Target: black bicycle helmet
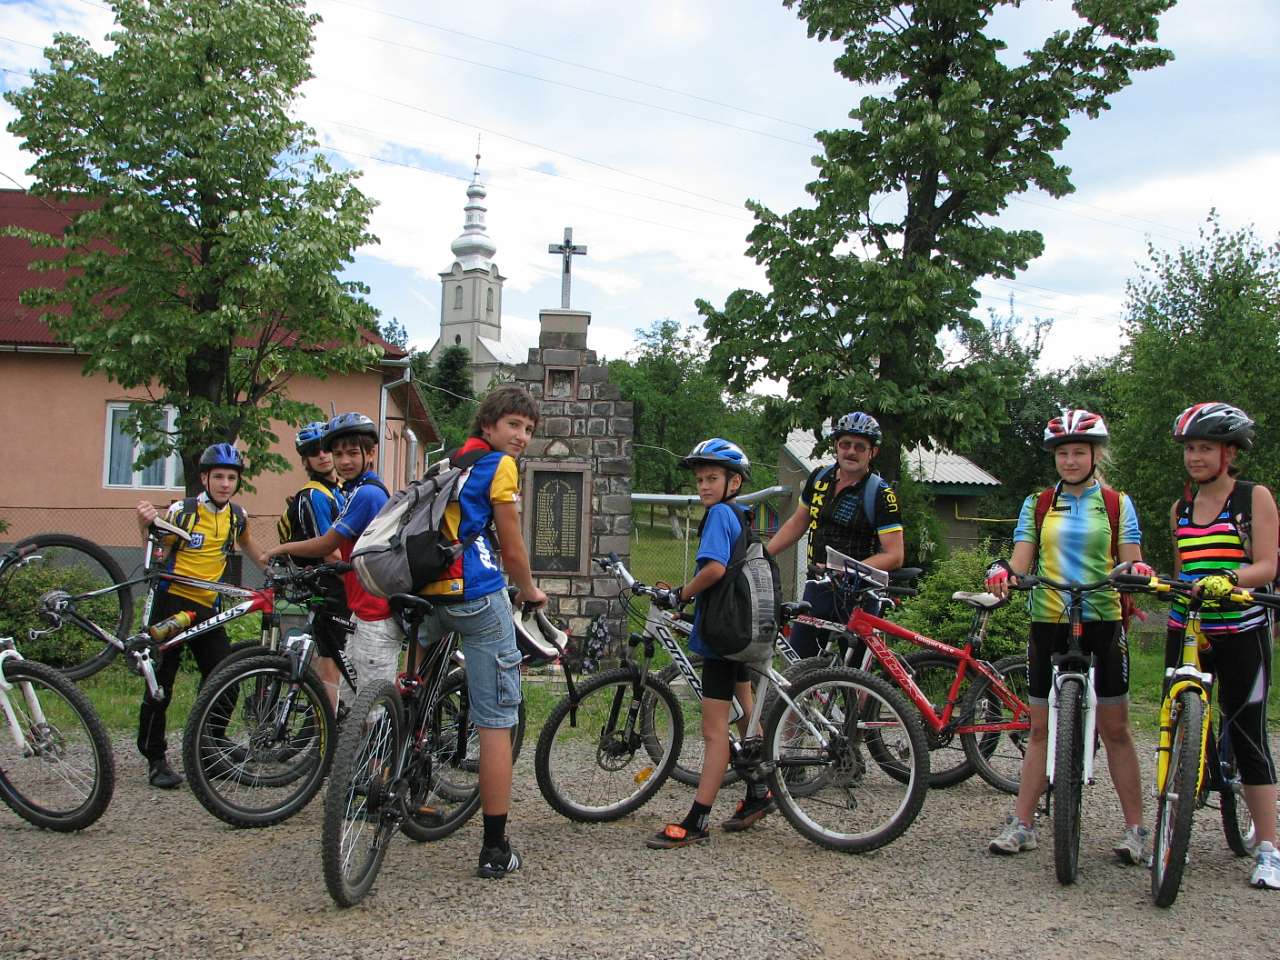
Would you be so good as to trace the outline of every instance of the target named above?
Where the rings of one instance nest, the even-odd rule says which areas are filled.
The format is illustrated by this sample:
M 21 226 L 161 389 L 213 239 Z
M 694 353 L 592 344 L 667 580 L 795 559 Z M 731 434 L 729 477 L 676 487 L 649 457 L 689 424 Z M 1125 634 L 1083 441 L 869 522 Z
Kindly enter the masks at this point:
M 1187 408 L 1174 420 L 1173 437 L 1179 443 L 1195 439 L 1215 441 L 1234 445 L 1242 449 L 1249 449 L 1253 443 L 1255 423 L 1239 408 L 1220 402 L 1202 402 Z
M 876 446 L 880 446 L 883 438 L 882 430 L 877 420 L 866 412 L 856 411 L 842 416 L 836 423 L 832 436 L 833 443 L 844 435 L 864 436 Z
M 721 438 L 711 438 L 697 444 L 688 455 L 679 461 L 680 467 L 689 468 L 699 465 L 707 465 L 723 467 L 730 472 L 738 474 L 745 480 L 750 479 L 750 462 L 743 450 L 736 444 Z
M 348 437 L 360 435 L 366 435 L 372 438 L 376 443 L 379 439 L 379 431 L 377 426 L 371 419 L 364 415 L 356 412 L 350 412 L 337 415 L 329 420 L 321 443 L 323 451 L 331 451 L 336 440 L 342 437 Z
M 244 458 L 238 449 L 232 444 L 224 442 L 210 445 L 203 451 L 199 460 L 199 470 L 202 472 L 220 467 L 231 468 L 243 473 L 244 467 Z
M 320 453 L 322 448 L 322 443 L 327 427 L 327 421 L 317 421 L 306 424 L 298 432 L 295 439 L 295 448 L 300 455 L 307 456 L 314 456 Z

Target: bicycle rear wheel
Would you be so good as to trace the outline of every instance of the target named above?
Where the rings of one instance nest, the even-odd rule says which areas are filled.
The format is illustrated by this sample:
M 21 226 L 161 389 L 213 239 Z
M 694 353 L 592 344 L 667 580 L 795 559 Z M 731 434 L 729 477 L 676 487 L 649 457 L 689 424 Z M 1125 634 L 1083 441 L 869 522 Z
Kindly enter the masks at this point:
M 938 716 L 943 714 L 950 688 L 956 676 L 959 661 L 937 653 L 923 651 L 901 658 L 913 680 L 927 699 Z M 930 752 L 930 788 L 944 788 L 957 784 L 972 776 L 975 769 L 953 734 L 944 733 L 936 734 L 922 722 Z M 889 775 L 904 782 L 910 771 L 880 746 L 878 736 L 872 730 L 867 737 L 867 745 L 870 753 Z M 968 677 L 957 695 L 957 701 L 962 702 L 972 684 Z M 953 712 L 953 716 L 960 716 L 959 712 Z
M 105 727 L 87 696 L 57 670 L 40 663 L 10 657 L 1 663 L 4 677 L 12 686 L 6 694 L 18 725 L 0 735 L 0 799 L 22 818 L 39 827 L 62 832 L 80 831 L 98 820 L 110 802 L 114 785 L 113 754 Z
M 35 547 L 34 557 L 8 575 L 0 611 L 0 634 L 18 637 L 29 656 L 53 666 L 77 682 L 99 672 L 116 656 L 117 649 L 63 618 L 54 618 L 42 613 L 46 601 L 60 595 L 71 600 L 78 615 L 122 640 L 128 636 L 134 619 L 132 588 L 122 585 L 126 579 L 117 561 L 103 548 L 80 537 L 53 533 L 34 536 L 19 542 L 18 548 Z M 28 641 L 31 630 L 44 633 Z
M 544 724 L 535 752 L 535 771 L 539 789 L 551 807 L 569 819 L 582 822 L 613 821 L 641 807 L 665 782 L 681 750 L 684 723 L 679 703 L 668 686 L 652 674 L 646 675 L 641 689 L 639 671 L 632 665 L 599 674 L 576 688 L 576 702 L 567 696 L 556 704 Z M 653 700 L 653 709 L 643 718 L 639 709 L 646 700 Z M 659 758 L 652 758 L 646 744 L 660 744 Z
M 1245 857 L 1254 855 L 1257 842 L 1255 825 L 1243 794 L 1243 790 L 1233 756 L 1222 764 L 1222 787 L 1220 791 L 1220 810 L 1225 836 L 1229 847 L 1236 856 Z
M 1171 714 L 1171 747 L 1165 785 L 1158 791 L 1156 824 L 1153 839 L 1151 886 L 1154 902 L 1161 907 L 1169 907 L 1177 897 L 1186 863 L 1195 808 L 1201 759 L 1204 704 L 1197 689 L 1183 689 L 1178 695 Z
M 325 799 L 321 847 L 325 883 L 331 896 L 339 906 L 348 907 L 360 902 L 371 891 L 398 818 L 398 807 L 391 788 L 400 768 L 405 737 L 401 700 L 394 682 L 373 680 L 361 688 L 340 733 Z
M 309 670 L 300 683 L 291 682 L 292 664 L 286 656 L 264 655 L 236 660 L 217 669 L 202 685 L 187 722 L 183 740 L 183 761 L 193 793 L 205 809 L 223 821 L 237 827 L 267 827 L 288 819 L 307 805 L 319 789 L 332 761 L 336 729 L 323 685 Z
M 701 732 L 701 700 L 677 664 L 671 663 L 658 672 L 658 678 L 668 685 L 680 704 L 685 726 L 681 751 L 671 772 L 671 777 L 681 783 L 696 787 L 700 778 L 704 755 L 704 744 Z M 646 738 L 646 748 L 654 762 L 660 762 L 664 746 L 658 737 Z M 654 698 L 646 697 L 642 705 L 642 718 L 648 727 L 655 710 L 660 708 Z M 740 773 L 729 766 L 721 782 L 722 786 L 733 784 L 741 778 Z M 696 670 L 702 665 L 702 656 L 689 654 L 690 664 Z
M 993 666 L 1005 686 L 1020 702 L 1016 710 L 1002 702 L 989 680 L 984 677 L 976 681 L 960 708 L 960 727 L 981 724 L 1017 724 L 1016 728 L 1011 729 L 961 733 L 960 740 L 966 756 L 980 777 L 995 788 L 1011 794 L 1018 793 L 1022 765 L 1030 735 L 1030 722 L 1028 710 L 1029 684 L 1026 656 L 1011 656 L 997 661 Z
M 774 767 L 769 779 L 779 810 L 802 835 L 823 847 L 848 852 L 867 852 L 893 841 L 907 829 L 919 813 L 929 786 L 929 750 L 917 713 L 901 693 L 885 681 L 858 670 L 832 668 L 807 671 L 789 691 L 791 703 L 779 697 L 765 722 L 765 758 Z M 879 763 L 869 763 L 863 752 L 870 753 L 869 737 L 909 775 L 904 781 L 888 774 Z M 792 786 L 800 778 L 802 787 Z
M 479 735 L 471 721 L 465 673 L 458 671 L 446 678 L 427 724 L 425 712 L 410 740 L 410 753 L 405 768 L 410 784 L 408 814 L 399 827 L 405 835 L 418 842 L 434 841 L 449 836 L 469 820 L 479 808 Z M 513 763 L 518 756 L 525 730 L 525 710 L 521 703 L 517 725 L 511 729 Z
M 1077 879 L 1083 792 L 1083 714 L 1084 684 L 1077 680 L 1067 679 L 1061 682 L 1057 697 L 1057 711 L 1056 738 L 1052 795 L 1055 870 L 1058 881 L 1064 885 L 1073 884 Z

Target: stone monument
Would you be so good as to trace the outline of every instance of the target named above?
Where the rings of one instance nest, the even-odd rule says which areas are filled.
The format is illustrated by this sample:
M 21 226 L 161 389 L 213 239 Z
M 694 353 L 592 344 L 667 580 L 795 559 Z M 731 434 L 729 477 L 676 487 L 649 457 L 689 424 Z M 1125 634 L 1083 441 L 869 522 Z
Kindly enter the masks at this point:
M 561 308 L 541 310 L 538 347 L 529 351 L 528 362 L 514 368 L 514 379 L 539 403 L 539 427 L 522 460 L 523 524 L 533 574 L 549 597 L 548 614 L 567 622 L 572 636 L 581 644 L 592 619 L 605 614 L 615 641 L 625 636 L 625 614 L 616 602 L 617 581 L 593 567 L 592 557 L 615 553 L 629 564 L 631 521 L 633 404 L 620 399 L 619 387 L 609 381 L 607 367 L 599 363 L 596 352 L 586 347 L 591 313 L 569 307 L 570 257 L 586 254 L 586 247 L 573 245 L 571 231 L 566 228 L 564 244 L 548 247 L 563 258 Z

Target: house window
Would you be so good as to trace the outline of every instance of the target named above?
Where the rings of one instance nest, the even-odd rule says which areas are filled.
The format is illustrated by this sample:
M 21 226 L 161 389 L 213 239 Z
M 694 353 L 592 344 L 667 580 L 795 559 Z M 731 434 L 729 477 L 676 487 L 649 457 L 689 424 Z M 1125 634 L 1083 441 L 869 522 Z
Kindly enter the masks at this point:
M 107 413 L 104 473 L 104 485 L 108 487 L 180 489 L 184 487 L 184 473 L 180 456 L 176 454 L 154 461 L 141 470 L 135 466 L 146 448 L 123 429 L 129 417 L 129 405 L 125 403 L 109 403 Z M 165 410 L 165 426 L 168 431 L 176 428 L 176 410 L 168 406 Z
M 463 287 L 461 283 L 455 286 L 454 305 L 453 309 L 462 309 L 463 305 Z

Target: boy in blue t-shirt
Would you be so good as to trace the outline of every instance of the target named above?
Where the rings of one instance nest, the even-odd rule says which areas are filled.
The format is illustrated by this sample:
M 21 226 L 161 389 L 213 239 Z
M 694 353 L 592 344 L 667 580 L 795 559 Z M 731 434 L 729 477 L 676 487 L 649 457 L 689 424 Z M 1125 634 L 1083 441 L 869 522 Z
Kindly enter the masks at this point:
M 704 761 L 694 802 L 682 822 L 668 824 L 646 842 L 650 848 L 663 849 L 685 846 L 709 839 L 708 818 L 730 759 L 729 720 L 735 694 L 743 711 L 739 731 L 743 738 L 751 734 L 747 727 L 753 704 L 751 674 L 748 664 L 722 659 L 702 643 L 700 627 L 704 604 L 697 600 L 689 650 L 702 656 Z M 663 605 L 676 607 L 708 590 L 721 580 L 745 521 L 743 511 L 730 504 L 750 475 L 750 462 L 739 446 L 715 437 L 698 444 L 680 464 L 694 471 L 698 496 L 706 509 L 696 557 L 697 573 L 689 583 L 672 590 Z M 774 804 L 764 780 L 748 780 L 746 795 L 732 816 L 720 824 L 725 831 L 744 831 L 765 816 Z

